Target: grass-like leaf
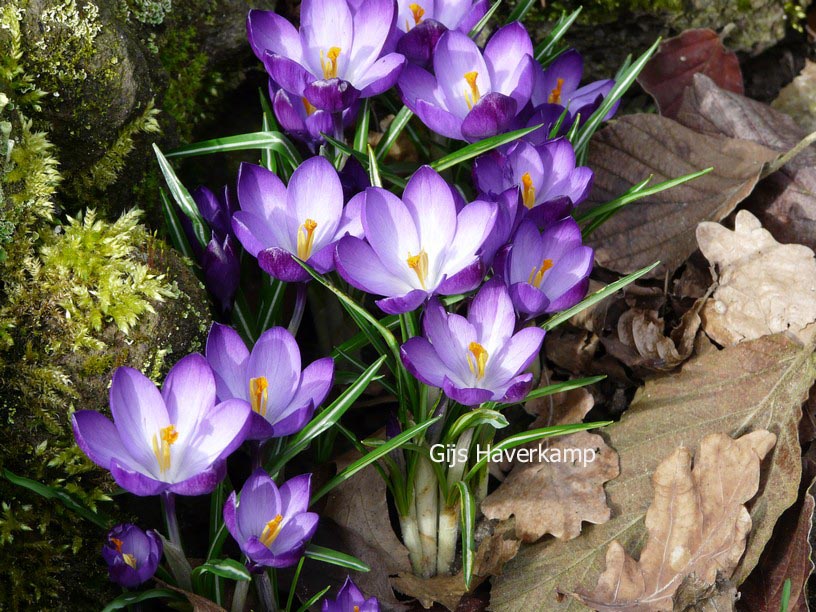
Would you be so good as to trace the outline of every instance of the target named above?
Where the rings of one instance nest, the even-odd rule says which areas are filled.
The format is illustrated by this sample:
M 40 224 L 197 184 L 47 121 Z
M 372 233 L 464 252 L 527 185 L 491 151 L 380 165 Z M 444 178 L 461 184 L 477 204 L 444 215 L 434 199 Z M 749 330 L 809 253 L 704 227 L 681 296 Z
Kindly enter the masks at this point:
M 403 106 L 397 113 L 389 126 L 387 130 L 378 143 L 375 150 L 377 159 L 382 160 L 386 157 L 392 147 L 413 116 L 412 112 L 407 106 Z
M 336 148 L 341 152 L 354 157 L 360 162 L 367 171 L 370 171 L 370 164 L 368 155 L 357 151 L 340 141 L 327 134 L 323 133 L 325 140 Z M 396 186 L 404 188 L 406 184 L 406 180 L 398 176 L 386 168 L 380 168 L 380 176 Z
M 282 133 L 271 131 L 267 132 L 261 131 L 207 140 L 182 146 L 167 154 L 167 158 L 181 158 L 247 150 L 273 150 L 293 169 L 297 168 L 302 161 L 299 153 L 292 143 Z
M 582 9 L 580 7 L 569 14 L 563 12 L 558 21 L 554 26 L 547 37 L 539 43 L 535 49 L 535 59 L 544 66 L 552 62 L 561 52 L 560 41 L 578 17 Z
M 332 549 L 313 544 L 309 544 L 304 553 L 307 558 L 360 572 L 370 572 L 370 567 L 358 558 Z
M 181 594 L 169 589 L 149 589 L 149 590 L 138 592 L 126 592 L 116 598 L 110 602 L 104 607 L 102 612 L 111 612 L 129 607 L 129 606 L 154 599 L 170 599 L 178 601 L 186 600 Z
M 475 536 L 476 510 L 476 502 L 466 483 L 461 481 L 457 481 L 455 486 L 459 493 L 462 548 L 462 561 L 465 586 L 470 589 L 474 569 L 476 553 Z
M 530 133 L 542 126 L 538 125 L 494 136 L 466 146 L 445 156 L 430 164 L 432 168 L 440 172 L 466 161 L 505 144 L 512 142 Z
M 357 125 L 353 142 L 353 146 L 355 150 L 361 153 L 366 153 L 368 146 L 368 140 L 370 116 L 370 99 L 366 98 L 363 102 L 360 112 L 358 116 Z
M 380 173 L 378 160 L 373 149 L 368 144 L 367 146 L 369 178 L 372 186 L 377 187 L 382 187 L 382 182 Z
M 154 142 L 153 147 L 159 163 L 160 168 L 173 198 L 176 203 L 185 215 L 190 219 L 196 239 L 205 248 L 209 241 L 208 235 L 209 233 L 207 225 L 200 213 L 196 204 L 189 192 L 179 180 L 172 167 L 156 144 Z
M 306 612 L 311 609 L 313 605 L 328 593 L 332 586 L 328 586 L 314 595 L 309 599 L 299 608 L 298 608 L 297 612 Z
M 570 380 L 553 384 L 533 390 L 528 394 L 524 400 L 525 402 L 531 400 L 559 393 L 565 392 L 590 385 L 605 379 L 606 375 L 595 376 Z
M 534 5 L 538 3 L 537 0 L 520 0 L 515 6 L 507 18 L 505 23 L 510 23 L 516 21 L 522 21 Z
M 482 31 L 499 8 L 503 0 L 496 0 L 486 13 L 474 26 L 469 33 L 469 36 L 474 39 L 477 38 Z
M 497 429 L 505 428 L 509 423 L 505 416 L 496 410 L 481 407 L 468 411 L 457 419 L 445 435 L 444 439 L 444 443 L 455 442 L 464 431 L 485 424 Z
M 160 197 L 162 201 L 162 207 L 168 232 L 174 247 L 186 257 L 192 260 L 195 260 L 194 254 L 186 235 L 183 230 L 180 218 L 178 216 L 164 189 L 160 189 Z
M 220 577 L 235 581 L 247 581 L 251 580 L 252 576 L 244 565 L 233 559 L 220 559 L 213 560 L 198 566 L 193 570 L 192 575 L 194 581 L 204 574 L 207 573 Z

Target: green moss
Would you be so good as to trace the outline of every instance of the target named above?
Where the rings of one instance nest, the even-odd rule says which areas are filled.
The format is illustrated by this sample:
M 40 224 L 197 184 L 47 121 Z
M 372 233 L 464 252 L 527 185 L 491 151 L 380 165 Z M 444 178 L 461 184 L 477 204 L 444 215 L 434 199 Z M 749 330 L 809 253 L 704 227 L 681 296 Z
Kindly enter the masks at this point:
M 172 9 L 172 0 L 129 0 L 127 4 L 132 16 L 137 20 L 145 24 L 156 26 L 163 23 L 166 16 Z

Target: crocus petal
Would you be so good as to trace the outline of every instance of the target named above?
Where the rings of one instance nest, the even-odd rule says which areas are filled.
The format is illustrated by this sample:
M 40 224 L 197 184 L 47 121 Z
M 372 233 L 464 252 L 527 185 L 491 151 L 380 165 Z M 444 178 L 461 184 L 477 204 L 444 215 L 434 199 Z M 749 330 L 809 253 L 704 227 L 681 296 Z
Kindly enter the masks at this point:
M 242 209 L 234 215 L 233 219 L 243 219 L 241 210 L 256 216 L 248 220 L 247 229 L 263 244 L 263 248 L 277 246 L 294 252 L 295 245 L 286 230 L 286 225 L 283 221 L 286 217 L 287 190 L 280 179 L 273 173 L 267 169 L 254 164 L 242 163 L 239 170 L 237 195 Z M 243 244 L 242 237 L 233 223 L 233 227 Z M 257 219 L 263 220 L 256 227 Z
M 249 357 L 249 351 L 240 335 L 233 328 L 217 323 L 213 323 L 207 339 L 205 354 L 214 374 L 218 399 L 222 401 L 235 398 L 249 400 L 246 373 L 246 364 Z
M 467 140 L 462 131 L 463 121 L 452 113 L 436 105 L 421 99 L 416 101 L 413 107 L 406 101 L 406 105 L 421 119 L 424 124 L 434 132 L 449 138 L 459 140 Z
M 270 77 L 282 88 L 298 96 L 303 96 L 309 83 L 315 81 L 315 76 L 301 64 L 294 60 L 282 54 L 266 52 L 263 59 L 266 70 Z
M 478 388 L 457 388 L 446 376 L 442 388 L 447 396 L 465 406 L 475 406 L 491 400 L 494 394 L 490 390 Z
M 302 53 L 300 37 L 294 26 L 281 16 L 272 11 L 252 9 L 248 12 L 247 23 L 247 32 L 250 45 L 257 58 L 263 62 L 265 55 L 265 51 L 269 51 L 291 57 L 295 61 L 301 61 Z
M 123 446 L 138 465 L 150 470 L 157 466 L 151 442 L 154 436 L 158 436 L 161 429 L 169 426 L 170 422 L 162 396 L 152 381 L 137 370 L 127 367 L 120 367 L 114 373 L 109 396 L 110 406 L 116 428 L 119 432 Z
M 282 526 L 278 536 L 272 544 L 270 548 L 276 554 L 290 551 L 301 548 L 304 543 L 310 539 L 316 530 L 319 518 L 318 513 L 308 512 L 303 512 L 294 516 Z
M 332 242 L 323 247 L 323 248 L 312 254 L 308 261 L 309 265 L 313 267 L 319 274 L 325 274 L 334 270 L 334 255 L 336 247 L 336 242 Z
M 563 293 L 550 304 L 549 304 L 545 312 L 557 312 L 571 307 L 580 302 L 587 293 L 589 282 L 589 278 L 585 278 Z
M 268 397 L 267 417 L 271 422 L 281 409 L 288 405 L 294 395 L 300 380 L 301 368 L 301 359 L 300 352 L 297 342 L 289 331 L 282 327 L 273 327 L 263 333 L 254 346 L 247 363 L 247 378 L 252 379 L 262 377 L 266 378 L 268 385 L 267 391 Z
M 486 14 L 488 10 L 489 6 L 488 0 L 477 0 L 459 23 L 458 30 L 464 33 L 469 33 Z
M 508 278 L 511 283 L 522 282 L 527 282 L 534 273 L 542 264 L 542 260 L 550 257 L 550 253 L 545 253 L 541 246 L 541 237 L 535 226 L 526 221 L 521 223 L 513 239 L 512 249 L 508 261 Z
M 437 293 L 444 295 L 455 295 L 468 292 L 474 289 L 480 284 L 484 277 L 484 267 L 482 263 L 479 259 L 475 259 L 472 263 L 446 279 L 441 283 L 437 289 Z
M 288 133 L 304 135 L 307 133 L 306 118 L 306 111 L 302 104 L 297 108 L 287 92 L 283 89 L 279 89 L 272 95 L 272 107 L 279 125 Z M 299 101 L 295 96 L 295 101 Z
M 139 472 L 129 468 L 116 458 L 112 458 L 110 466 L 110 472 L 117 484 L 134 495 L 141 496 L 148 496 L 157 495 L 168 488 L 167 484 L 145 475 Z
M 427 65 L 431 59 L 433 50 L 439 39 L 447 29 L 443 24 L 436 20 L 429 19 L 422 22 L 404 35 L 399 41 L 397 47 L 397 51 L 405 56 L 406 60 L 411 63 L 423 67 Z
M 237 521 L 237 492 L 232 490 L 225 503 L 223 509 L 223 516 L 224 522 L 230 534 L 236 541 L 240 543 L 244 541 L 246 537 L 241 531 Z
M 331 389 L 333 383 L 335 366 L 333 358 L 327 357 L 315 361 L 308 366 L 302 371 L 301 376 L 300 384 L 295 394 L 291 400 L 291 405 L 296 406 L 300 406 L 304 405 L 309 401 L 313 402 L 314 406 L 319 406 L 325 399 Z
M 481 343 L 490 355 L 494 355 L 512 336 L 515 326 L 515 314 L 512 303 L 506 288 L 500 280 L 494 279 L 484 285 L 470 304 L 467 317 L 476 330 L 477 335 L 480 339 Z
M 474 257 L 489 235 L 493 228 L 497 214 L 497 207 L 495 203 L 478 200 L 465 206 L 457 216 L 457 228 L 453 243 L 455 250 L 449 254 L 446 266 L 445 273 L 449 275 L 456 274 L 465 267 L 472 265 Z
M 314 414 L 315 406 L 314 402 L 310 400 L 306 404 L 300 405 L 293 403 L 288 406 L 271 425 L 271 433 L 265 438 L 274 437 L 281 437 L 293 434 L 299 432 L 311 419 Z
M 258 261 L 260 268 L 273 277 L 285 282 L 304 282 L 310 279 L 308 272 L 299 264 L 295 260 L 290 252 L 280 248 L 274 247 L 263 250 L 258 253 Z
M 528 394 L 532 386 L 532 374 L 527 373 L 513 378 L 511 383 L 501 400 L 503 403 L 514 403 L 522 401 Z
M 270 477 L 262 468 L 258 468 L 250 476 L 245 483 L 241 491 L 241 495 L 237 510 L 237 524 L 240 528 L 240 532 L 246 536 L 260 536 L 268 521 L 272 520 L 277 514 L 283 514 L 284 509 L 281 504 L 281 498 L 278 488 Z
M 170 491 L 179 495 L 190 496 L 195 496 L 208 494 L 212 492 L 223 479 L 226 473 L 226 467 L 223 461 L 217 463 L 181 482 L 174 484 L 169 487 Z
M 469 98 L 471 105 L 475 103 L 469 82 L 465 78 L 466 74 L 476 72 L 475 86 L 481 96 L 493 91 L 487 66 L 479 49 L 470 37 L 460 32 L 448 30 L 440 39 L 434 51 L 434 71 L 448 110 L 460 117 L 465 117 L 470 109 L 468 102 Z
M 255 257 L 263 250 L 276 245 L 277 241 L 276 237 L 272 234 L 264 220 L 256 215 L 243 211 L 237 211 L 232 219 L 232 230 L 245 250 Z
M 391 53 L 379 59 L 367 69 L 355 83 L 355 86 L 360 90 L 360 97 L 365 98 L 381 94 L 394 86 L 397 82 L 406 62 L 405 57 L 397 53 Z
M 325 80 L 317 80 L 310 83 L 306 86 L 303 92 L 308 101 L 316 108 L 330 112 L 340 112 L 350 107 L 360 96 L 360 91 L 354 87 L 347 81 L 336 78 Z
M 289 567 L 297 563 L 302 556 L 302 550 L 290 551 L 280 554 L 275 554 L 268 548 L 256 537 L 251 537 L 246 542 L 243 548 L 245 554 L 254 562 L 265 566 L 278 568 Z
M 383 312 L 389 314 L 403 314 L 417 309 L 428 297 L 428 293 L 423 290 L 414 290 L 405 295 L 392 297 L 374 301 Z
M 425 384 L 441 388 L 444 381 L 444 374 L 447 369 L 428 340 L 422 337 L 415 337 L 408 340 L 400 349 L 401 358 L 405 366 L 412 375 Z
M 313 249 L 317 251 L 327 245 L 334 238 L 342 213 L 344 200 L 342 186 L 334 166 L 325 157 L 317 156 L 306 160 L 294 171 L 287 187 L 287 210 L 291 212 L 287 219 L 289 236 L 296 236 L 304 231 L 301 227 L 308 219 L 317 223 L 313 235 Z
M 393 0 L 367 0 L 360 5 L 353 18 L 353 39 L 348 67 L 345 76 L 360 89 L 366 86 L 364 76 L 375 62 L 379 56 L 393 25 L 395 17 L 395 4 Z
M 362 222 L 367 240 L 385 267 L 394 275 L 406 282 L 410 287 L 418 288 L 419 282 L 415 274 L 407 264 L 407 256 L 418 255 L 421 249 L 418 233 L 412 217 L 406 205 L 398 197 L 383 189 L 373 187 L 366 190 L 366 199 L 362 209 Z
M 352 15 L 347 4 L 344 0 L 304 0 L 301 5 L 300 15 L 301 19 L 301 26 L 300 33 L 304 48 L 304 52 L 312 70 L 317 76 L 324 76 L 322 72 L 321 61 L 331 48 L 337 48 L 341 50 L 336 60 L 337 66 L 337 75 L 344 75 L 349 62 L 352 49 L 353 31 L 353 24 Z
M 550 97 L 554 90 L 559 89 L 561 98 L 553 102 L 563 105 L 577 88 L 580 82 L 583 70 L 583 61 L 581 55 L 576 50 L 568 50 L 555 59 L 547 68 L 535 72 L 534 85 L 531 100 L 534 106 L 551 102 Z M 558 83 L 558 79 L 563 79 L 560 89 Z
M 384 267 L 377 255 L 367 243 L 355 237 L 347 236 L 339 241 L 336 249 L 335 262 L 339 273 L 345 280 L 358 289 L 374 295 L 401 295 L 412 290 L 411 285 L 406 281 L 395 276 Z
M 501 93 L 493 92 L 482 97 L 464 119 L 461 126 L 462 134 L 466 140 L 473 142 L 493 136 L 505 131 L 510 122 L 515 115 L 517 107 L 516 101 L 512 98 Z
M 119 434 L 114 425 L 109 419 L 100 413 L 92 410 L 82 410 L 74 413 L 71 417 L 73 431 L 76 442 L 81 449 L 95 464 L 104 469 L 110 469 L 111 461 L 115 456 L 123 463 L 129 464 L 133 462 L 123 447 Z
M 525 327 L 505 342 L 503 348 L 496 356 L 497 362 L 501 364 L 501 369 L 510 376 L 515 376 L 527 368 L 538 355 L 544 339 L 545 334 L 544 330 L 538 327 Z
M 404 190 L 402 200 L 409 212 L 418 231 L 420 243 L 426 251 L 433 262 L 441 252 L 449 248 L 456 229 L 456 210 L 450 186 L 438 173 L 429 166 L 423 166 L 411 176 Z
M 520 109 L 527 102 L 530 96 L 533 72 L 528 59 L 533 57 L 533 46 L 528 32 L 520 22 L 513 22 L 499 29 L 490 39 L 485 47 L 484 58 L 491 75 L 493 90 L 514 97 Z M 520 78 L 526 72 L 526 79 Z
M 562 196 L 539 204 L 528 210 L 524 208 L 523 220 L 529 222 L 539 228 L 545 228 L 564 218 L 569 215 L 573 208 L 573 200 L 566 196 Z
M 178 445 L 185 445 L 197 428 L 199 419 L 216 404 L 216 386 L 212 370 L 206 359 L 200 354 L 194 353 L 184 357 L 171 368 L 162 386 L 162 394 L 170 422 L 174 424 L 179 434 Z
M 281 504 L 284 513 L 289 516 L 305 512 L 308 510 L 310 498 L 311 478 L 311 474 L 303 474 L 292 478 L 285 482 L 279 489 Z
M 268 440 L 271 438 L 275 437 L 275 430 L 272 424 L 264 417 L 253 411 L 250 416 L 250 425 L 246 437 L 247 440 Z
M 510 285 L 509 289 L 511 297 L 515 306 L 519 312 L 535 317 L 545 311 L 549 302 L 546 296 L 542 291 L 530 284 L 525 282 L 521 282 Z
M 429 71 L 414 65 L 410 64 L 405 66 L 400 76 L 398 83 L 398 88 L 405 104 L 414 110 L 419 100 L 424 100 L 428 102 L 438 102 L 436 92 L 438 84 L 436 78 Z
M 231 399 L 217 404 L 203 416 L 196 433 L 194 443 L 196 452 L 194 457 L 185 456 L 185 471 L 191 472 L 197 469 L 196 461 L 208 465 L 216 461 L 225 459 L 242 444 L 248 431 L 251 411 L 250 405 L 246 401 L 238 399 Z

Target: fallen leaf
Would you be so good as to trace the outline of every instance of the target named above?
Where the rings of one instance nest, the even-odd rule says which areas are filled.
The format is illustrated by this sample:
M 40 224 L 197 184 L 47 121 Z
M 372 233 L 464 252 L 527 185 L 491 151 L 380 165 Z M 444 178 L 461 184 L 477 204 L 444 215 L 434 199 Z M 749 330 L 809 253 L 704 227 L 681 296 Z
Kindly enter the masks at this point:
M 775 444 L 776 435 L 764 430 L 757 430 L 735 440 L 723 434 L 709 434 L 701 442 L 692 467 L 692 453 L 687 447 L 680 447 L 659 464 L 653 475 L 654 497 L 645 517 L 648 539 L 636 562 L 616 540 L 608 547 L 605 570 L 593 591 L 577 591 L 577 598 L 598 611 L 629 610 L 671 612 L 675 593 L 686 578 L 693 576 L 703 585 L 714 586 L 719 575 L 729 579 L 744 551 L 748 532 L 751 528 L 751 516 L 744 505 L 757 493 L 760 482 L 760 462 Z
M 207 598 L 174 586 L 163 581 L 161 579 L 155 578 L 156 583 L 160 586 L 179 593 L 184 596 L 192 607 L 193 612 L 226 612 L 226 609 Z
M 662 42 L 657 52 L 649 61 L 637 79 L 643 89 L 653 97 L 657 103 L 661 115 L 673 118 L 680 107 L 684 90 L 692 81 L 694 74 L 699 73 L 709 76 L 721 87 L 741 94 L 744 92 L 742 75 L 738 59 L 735 53 L 726 49 L 717 33 L 710 29 L 691 29 Z
M 623 117 L 604 129 L 593 139 L 588 164 L 596 172 L 589 205 L 582 206 L 582 210 L 614 199 L 633 185 L 652 175 L 654 184 L 713 166 L 711 172 L 695 180 L 627 205 L 593 232 L 587 242 L 596 249 L 595 258 L 601 266 L 622 273 L 631 273 L 659 260 L 664 264 L 651 272 L 651 277 L 661 277 L 679 267 L 696 248 L 694 232 L 699 221 L 721 221 L 753 190 L 765 163 L 776 157 L 776 152 L 754 143 L 720 136 L 702 135 L 669 119 L 654 115 L 638 114 Z
M 430 609 L 436 601 L 450 610 L 455 610 L 462 596 L 465 592 L 464 579 L 461 573 L 454 575 L 440 575 L 427 578 L 419 577 L 409 572 L 404 572 L 392 579 L 392 584 L 397 591 L 415 599 L 426 609 Z
M 734 232 L 717 223 L 701 223 L 697 230 L 697 239 L 703 255 L 719 270 L 717 288 L 702 310 L 703 329 L 718 345 L 729 345 L 775 333 L 789 331 L 805 343 L 814 330 L 805 328 L 816 320 L 816 261 L 812 250 L 803 245 L 778 243 L 754 215 L 745 210 L 737 212 Z
M 650 478 L 660 460 L 658 450 L 682 446 L 695 450 L 702 438 L 709 433 L 726 433 L 734 437 L 759 429 L 771 430 L 779 438 L 766 471 L 765 482 L 751 506 L 752 529 L 744 556 L 734 575 L 735 584 L 741 583 L 754 568 L 780 514 L 796 500 L 802 463 L 797 429 L 803 401 L 816 376 L 812 345 L 804 347 L 782 334 L 696 355 L 682 366 L 679 372 L 649 380 L 638 392 L 620 421 L 603 430 L 610 446 L 619 453 L 621 476 L 605 484 L 609 506 L 614 510 L 611 520 L 601 525 L 585 525 L 581 537 L 568 541 L 550 539 L 522 548 L 500 577 L 493 579 L 491 609 L 498 611 L 543 610 L 550 612 L 583 609 L 581 604 L 569 597 L 559 602 L 558 591 L 569 592 L 595 584 L 604 567 L 604 555 L 609 542 L 617 539 L 631 555 L 643 546 L 645 502 L 651 496 Z
M 749 140 L 783 153 L 792 149 L 807 135 L 792 118 L 764 104 L 719 88 L 704 75 L 695 75 L 693 85 L 687 89 L 677 120 L 692 129 L 711 135 L 722 135 Z M 752 196 L 745 203 L 745 207 L 757 215 L 764 226 L 781 242 L 802 244 L 816 249 L 816 148 L 811 146 L 805 149 L 776 172 L 760 182 Z
M 775 109 L 788 115 L 806 132 L 816 131 L 816 63 L 806 58 L 804 67 L 798 76 L 781 90 L 778 96 L 770 105 Z

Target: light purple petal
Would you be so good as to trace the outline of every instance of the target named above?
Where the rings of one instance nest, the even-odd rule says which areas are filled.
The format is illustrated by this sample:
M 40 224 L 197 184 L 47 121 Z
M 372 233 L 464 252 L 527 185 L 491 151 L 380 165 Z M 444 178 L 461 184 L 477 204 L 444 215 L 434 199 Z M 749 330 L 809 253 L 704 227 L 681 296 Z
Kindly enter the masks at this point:
M 303 474 L 292 478 L 285 482 L 279 489 L 282 511 L 286 516 L 290 516 L 304 512 L 306 512 L 309 506 L 311 485 L 311 474 Z
M 237 524 L 243 537 L 260 537 L 267 523 L 278 514 L 283 514 L 283 509 L 281 505 L 281 498 L 278 488 L 270 477 L 262 468 L 258 468 L 252 473 L 243 486 L 237 510 Z
M 494 355 L 511 337 L 515 328 L 516 318 L 511 299 L 504 284 L 496 278 L 483 285 L 469 306 L 467 318 L 476 330 L 481 345 L 487 350 L 490 355 Z
M 440 107 L 433 103 L 421 99 L 416 101 L 413 107 L 406 102 L 406 104 L 422 121 L 426 126 L 439 135 L 458 140 L 467 140 L 462 132 L 463 120 L 452 113 Z
M 300 38 L 296 28 L 284 18 L 272 11 L 251 9 L 247 17 L 247 34 L 250 45 L 257 58 L 262 61 L 264 60 L 265 52 L 269 51 L 287 56 L 297 62 L 302 60 L 302 52 Z
M 438 173 L 429 166 L 423 166 L 411 176 L 404 190 L 402 200 L 409 212 L 418 231 L 419 242 L 427 253 L 431 262 L 436 262 L 440 253 L 449 247 L 454 237 L 457 218 L 456 209 L 450 186 Z M 437 275 L 432 272 L 428 275 L 432 278 Z
M 417 103 L 420 99 L 435 104 L 439 103 L 436 92 L 437 90 L 437 80 L 432 74 L 424 69 L 414 65 L 410 64 L 405 66 L 400 76 L 398 83 L 398 88 L 404 103 L 413 109 L 416 108 Z
M 417 230 L 412 217 L 406 205 L 397 197 L 384 189 L 374 187 L 366 189 L 366 199 L 362 209 L 362 221 L 366 238 L 382 263 L 389 272 L 405 282 L 412 288 L 420 288 L 419 280 L 407 263 L 408 255 L 418 255 L 421 247 Z
M 282 526 L 278 536 L 269 548 L 275 554 L 280 554 L 300 549 L 306 541 L 310 539 L 316 530 L 319 519 L 319 515 L 312 512 L 305 512 L 296 515 L 290 519 Z
M 560 88 L 560 99 L 552 101 L 555 103 L 564 106 L 571 95 L 579 85 L 583 70 L 583 61 L 579 53 L 574 50 L 570 50 L 558 56 L 547 68 L 536 72 L 534 76 L 534 85 L 531 100 L 535 107 L 551 102 L 551 94 L 559 87 L 558 80 L 563 79 Z
M 263 167 L 247 163 L 242 163 L 239 169 L 238 184 L 238 198 L 242 211 L 253 214 L 257 219 L 248 219 L 247 229 L 264 243 L 262 247 L 277 246 L 294 252 L 294 244 L 291 237 L 287 233 L 284 221 L 286 217 L 287 189 L 275 174 Z M 258 219 L 263 220 L 260 231 L 252 226 Z M 242 219 L 239 211 L 234 218 Z
M 255 257 L 263 250 L 277 245 L 277 238 L 272 234 L 264 220 L 256 215 L 243 211 L 238 211 L 233 215 L 232 222 L 232 230 L 245 250 Z
M 412 287 L 407 281 L 393 274 L 383 266 L 377 255 L 369 245 L 362 240 L 349 236 L 340 240 L 337 246 L 335 259 L 338 271 L 345 280 L 357 288 L 371 294 L 388 296 L 395 295 L 401 295 L 411 291 Z
M 332 358 L 328 357 L 314 361 L 302 371 L 300 384 L 291 401 L 292 406 L 300 406 L 305 405 L 308 401 L 312 401 L 315 407 L 319 406 L 325 399 L 332 387 L 334 375 L 334 362 Z
M 484 268 L 483 263 L 478 259 L 475 260 L 462 269 L 448 277 L 441 283 L 437 289 L 437 293 L 443 295 L 454 295 L 468 292 L 473 290 L 480 284 L 484 277 Z
M 544 339 L 545 334 L 544 330 L 538 327 L 526 327 L 514 335 L 505 343 L 502 349 L 495 355 L 495 359 L 504 374 L 505 379 L 516 376 L 526 369 L 538 355 Z
M 287 189 L 287 209 L 292 212 L 287 221 L 289 235 L 293 236 L 292 241 L 296 242 L 297 233 L 305 233 L 301 226 L 308 220 L 312 220 L 317 224 L 313 234 L 313 252 L 318 251 L 333 241 L 342 214 L 344 200 L 341 182 L 334 167 L 325 157 L 317 156 L 306 160 L 294 171 Z
M 247 364 L 247 375 L 249 379 L 261 377 L 266 377 L 268 384 L 268 396 L 267 419 L 274 423 L 279 412 L 290 403 L 299 383 L 301 371 L 301 359 L 298 345 L 292 334 L 282 327 L 274 327 L 264 332 L 253 348 Z
M 495 203 L 478 200 L 465 206 L 459 213 L 457 217 L 457 228 L 453 243 L 453 248 L 446 264 L 446 274 L 451 275 L 457 273 L 465 267 L 472 264 L 473 256 L 480 248 L 492 230 L 497 216 L 497 207 Z
M 311 419 L 314 414 L 315 405 L 311 400 L 305 404 L 299 406 L 293 403 L 282 413 L 282 416 L 271 425 L 271 432 L 267 437 L 281 437 L 293 434 L 299 432 Z
M 324 60 L 331 48 L 336 47 L 340 49 L 340 53 L 337 58 L 337 76 L 343 77 L 350 60 L 353 36 L 353 26 L 352 15 L 345 0 L 304 0 L 301 5 L 300 15 L 301 19 L 301 26 L 300 33 L 306 59 L 313 73 L 319 77 L 324 77 L 321 62 L 321 52 Z
M 391 53 L 379 59 L 364 72 L 355 84 L 356 87 L 361 90 L 360 97 L 365 98 L 381 94 L 394 86 L 397 82 L 406 62 L 405 57 L 397 53 Z
M 139 496 L 149 496 L 156 495 L 168 488 L 167 484 L 132 469 L 128 467 L 116 458 L 112 458 L 110 468 L 111 474 L 118 485 L 133 494 Z
M 176 494 L 186 496 L 197 496 L 211 493 L 224 478 L 226 474 L 226 467 L 223 461 L 217 463 L 181 482 L 170 485 L 169 490 Z
M 345 77 L 361 90 L 374 80 L 366 80 L 366 76 L 372 66 L 379 57 L 386 39 L 390 32 L 395 18 L 395 4 L 393 0 L 367 0 L 360 5 L 353 18 L 353 40 L 348 67 Z
M 417 289 L 401 296 L 391 297 L 375 301 L 378 307 L 384 312 L 388 314 L 402 314 L 415 310 L 427 299 L 428 295 L 426 291 Z
M 225 503 L 223 509 L 223 514 L 224 522 L 231 536 L 240 544 L 247 538 L 241 531 L 237 521 L 237 492 L 232 490 Z
M 206 350 L 206 357 L 213 371 L 218 398 L 222 401 L 233 398 L 248 400 L 248 379 L 246 375 L 246 364 L 249 357 L 249 351 L 240 335 L 233 328 L 217 323 L 213 323 L 207 339 Z
M 450 30 L 441 37 L 434 51 L 434 71 L 448 110 L 458 117 L 464 118 L 469 112 L 468 98 L 473 106 L 476 102 L 470 85 L 464 75 L 474 72 L 478 73 L 475 82 L 479 95 L 483 97 L 493 91 L 487 66 L 475 42 L 466 35 L 458 31 Z
M 71 417 L 73 431 L 76 442 L 81 449 L 95 464 L 104 469 L 110 469 L 111 461 L 115 456 L 121 463 L 130 465 L 133 461 L 123 447 L 119 434 L 114 425 L 109 419 L 100 413 L 92 410 L 82 410 L 74 413 Z
M 424 337 L 415 337 L 408 340 L 400 349 L 401 358 L 405 366 L 413 376 L 425 384 L 441 388 L 447 368 L 441 360 L 433 346 Z
M 206 359 L 197 352 L 184 357 L 171 368 L 163 384 L 162 393 L 170 422 L 174 424 L 179 435 L 177 442 L 181 447 L 186 444 L 197 428 L 201 418 L 210 411 L 216 402 L 216 386 L 212 370 Z
M 484 59 L 491 74 L 492 90 L 514 97 L 519 107 L 523 106 L 529 98 L 532 84 L 532 68 L 525 56 L 532 59 L 533 53 L 533 46 L 528 32 L 520 22 L 513 22 L 499 29 L 489 40 L 484 51 Z M 525 89 L 518 97 L 514 93 L 518 90 Z M 522 75 L 527 77 L 521 80 Z
M 589 278 L 584 278 L 562 294 L 547 307 L 546 312 L 557 312 L 571 307 L 577 304 L 586 296 L 589 283 Z

